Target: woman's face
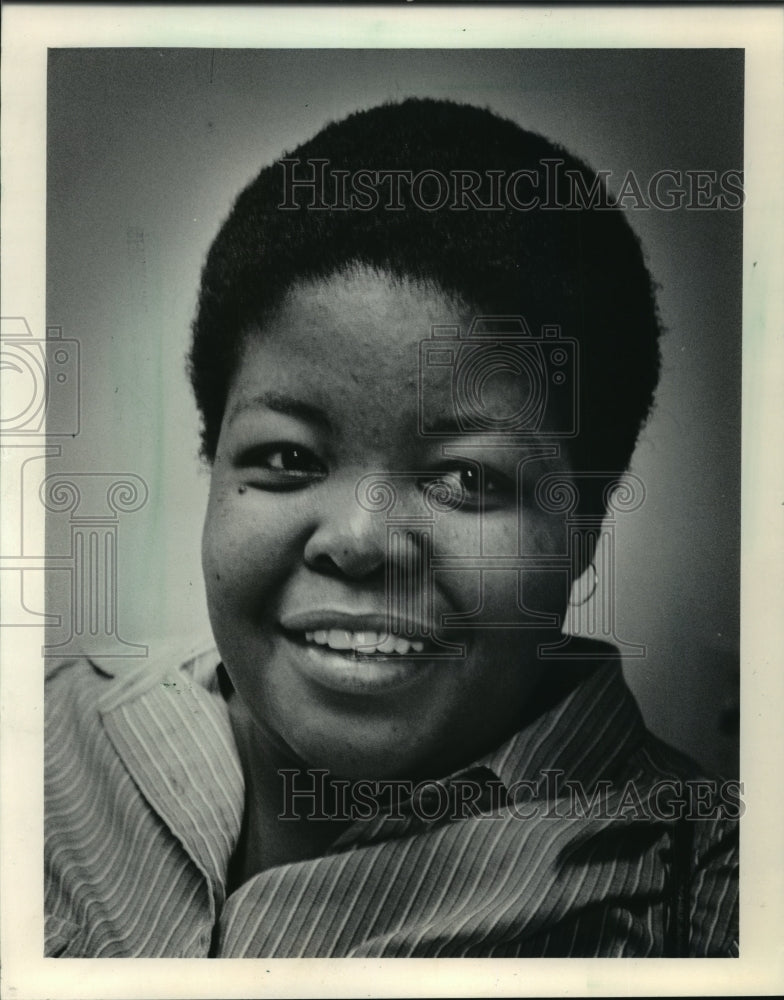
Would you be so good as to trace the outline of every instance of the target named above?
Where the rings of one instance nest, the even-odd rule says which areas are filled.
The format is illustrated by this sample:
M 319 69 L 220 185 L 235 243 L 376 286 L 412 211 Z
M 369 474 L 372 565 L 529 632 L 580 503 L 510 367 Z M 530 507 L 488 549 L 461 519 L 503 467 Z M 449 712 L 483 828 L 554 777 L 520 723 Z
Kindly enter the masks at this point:
M 420 343 L 429 341 L 433 324 L 467 327 L 473 317 L 466 308 L 437 292 L 362 271 L 296 286 L 260 336 L 251 333 L 230 390 L 216 454 L 203 540 L 203 563 L 212 625 L 226 669 L 259 730 L 260 747 L 266 739 L 307 763 L 349 778 L 444 774 L 494 747 L 518 728 L 543 669 L 536 652 L 540 642 L 557 640 L 568 582 L 563 568 L 517 570 L 502 561 L 511 556 L 563 556 L 566 544 L 562 517 L 538 509 L 533 497 L 536 481 L 547 472 L 569 472 L 553 445 L 464 432 L 456 425 L 451 370 L 425 362 L 420 382 Z M 481 406 L 499 419 L 526 404 L 524 385 L 498 370 L 481 385 Z M 390 483 L 392 493 L 374 492 L 368 475 Z M 420 392 L 422 419 L 432 433 L 420 434 Z

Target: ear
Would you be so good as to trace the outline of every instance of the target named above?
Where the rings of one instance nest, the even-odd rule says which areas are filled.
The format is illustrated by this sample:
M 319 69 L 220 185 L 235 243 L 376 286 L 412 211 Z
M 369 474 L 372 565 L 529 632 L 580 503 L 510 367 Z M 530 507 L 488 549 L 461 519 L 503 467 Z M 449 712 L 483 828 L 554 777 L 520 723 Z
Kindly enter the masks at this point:
M 580 574 L 573 577 L 569 602 L 569 606 L 574 607 L 579 606 L 587 603 L 594 596 L 598 581 L 598 574 L 592 561 L 589 561 L 587 565 Z
M 579 578 L 590 568 L 594 561 L 596 553 L 596 549 L 601 530 L 598 520 L 594 522 L 589 526 L 580 527 L 571 539 L 571 570 L 573 583 Z
M 595 525 L 580 531 L 577 535 L 572 537 L 572 560 L 569 605 L 574 606 L 585 604 L 594 593 L 597 583 L 597 575 L 594 560 L 599 533 Z

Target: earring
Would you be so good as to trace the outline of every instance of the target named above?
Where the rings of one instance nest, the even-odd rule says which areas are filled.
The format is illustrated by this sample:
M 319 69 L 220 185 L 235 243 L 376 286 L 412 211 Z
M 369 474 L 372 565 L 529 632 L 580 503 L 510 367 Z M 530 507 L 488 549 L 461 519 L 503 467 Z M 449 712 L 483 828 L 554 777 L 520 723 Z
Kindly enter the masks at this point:
M 592 561 L 579 579 L 581 581 L 590 568 L 592 572 L 593 578 L 590 592 L 580 600 L 578 601 L 569 600 L 569 606 L 574 607 L 582 606 L 592 598 L 596 590 L 598 583 L 598 574 L 593 562 Z

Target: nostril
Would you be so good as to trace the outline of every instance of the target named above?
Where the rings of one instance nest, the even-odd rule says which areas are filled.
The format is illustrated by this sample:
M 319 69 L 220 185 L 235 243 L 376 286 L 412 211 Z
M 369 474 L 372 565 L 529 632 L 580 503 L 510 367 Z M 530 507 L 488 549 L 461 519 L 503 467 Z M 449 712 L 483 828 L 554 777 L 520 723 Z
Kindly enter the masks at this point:
M 320 573 L 359 579 L 365 579 L 383 574 L 384 552 L 382 548 L 359 545 L 355 548 L 349 545 L 332 546 L 314 543 L 305 547 L 305 563 L 312 569 Z
M 323 511 L 305 544 L 304 557 L 306 564 L 319 571 L 331 574 L 337 573 L 354 578 L 364 578 L 382 571 L 386 556 L 384 524 L 374 514 L 342 508 Z

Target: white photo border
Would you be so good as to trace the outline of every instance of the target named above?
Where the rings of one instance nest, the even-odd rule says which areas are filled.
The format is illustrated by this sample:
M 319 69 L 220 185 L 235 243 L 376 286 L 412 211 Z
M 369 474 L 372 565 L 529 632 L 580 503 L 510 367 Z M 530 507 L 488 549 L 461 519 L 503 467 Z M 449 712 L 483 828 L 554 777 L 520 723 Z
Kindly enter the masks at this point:
M 4 630 L 0 637 L 2 698 L 2 870 L 2 995 L 11 998 L 239 997 L 356 996 L 764 995 L 784 991 L 781 932 L 784 921 L 783 815 L 776 790 L 782 755 L 784 559 L 782 432 L 784 428 L 782 278 L 782 177 L 784 173 L 784 72 L 780 44 L 784 13 L 778 6 L 576 6 L 556 8 L 514 6 L 196 6 L 32 5 L 8 3 L 3 6 L 2 91 L 2 189 L 3 315 L 25 316 L 34 329 L 45 330 L 46 126 L 47 47 L 415 48 L 744 48 L 746 52 L 743 352 L 741 764 L 746 813 L 741 826 L 741 958 L 732 960 L 380 960 L 91 960 L 42 959 L 42 786 L 42 638 L 31 629 Z M 3 503 L 4 528 L 15 512 Z M 43 604 L 42 594 L 30 593 L 36 607 Z

